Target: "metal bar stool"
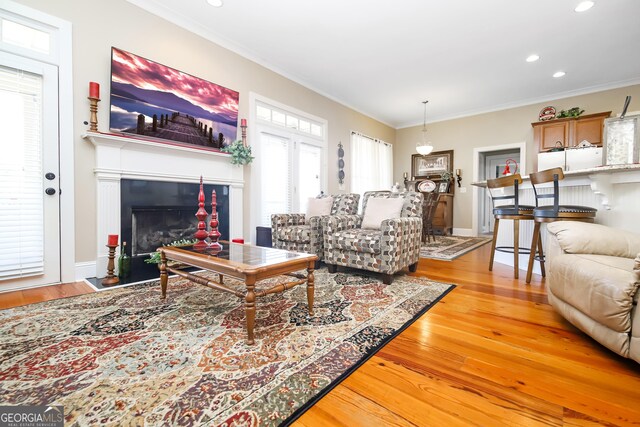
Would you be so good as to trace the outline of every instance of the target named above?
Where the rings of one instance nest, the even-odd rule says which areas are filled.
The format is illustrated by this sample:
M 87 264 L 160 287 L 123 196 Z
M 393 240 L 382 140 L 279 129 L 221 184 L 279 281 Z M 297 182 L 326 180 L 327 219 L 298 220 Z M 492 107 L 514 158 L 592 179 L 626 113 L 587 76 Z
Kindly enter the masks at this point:
M 527 272 L 526 283 L 530 283 L 534 258 L 540 261 L 541 270 L 544 277 L 544 256 L 542 252 L 542 245 L 540 235 L 541 224 L 550 222 L 561 221 L 569 221 L 594 222 L 597 210 L 591 207 L 575 205 L 559 205 L 559 181 L 565 177 L 562 168 L 554 168 L 530 174 L 530 178 L 536 199 L 536 207 L 533 211 L 534 229 L 530 254 Z M 539 194 L 536 185 L 549 182 L 553 182 L 553 192 L 545 194 Z M 538 201 L 545 198 L 553 198 L 553 205 L 539 206 Z M 540 253 L 538 259 L 532 249 L 537 245 L 540 249 Z
M 521 252 L 525 254 L 529 253 L 529 248 L 519 248 L 519 229 L 521 220 L 533 220 L 533 212 L 534 206 L 524 205 L 519 205 L 519 186 L 522 182 L 522 178 L 519 174 L 515 174 L 494 179 L 487 180 L 487 187 L 492 201 L 494 218 L 494 226 L 492 247 L 489 265 L 489 271 L 492 271 L 494 259 L 495 251 L 505 252 L 514 254 L 514 278 L 519 279 L 519 255 Z M 513 220 L 513 246 L 496 246 L 500 219 Z M 496 201 L 512 200 L 513 204 L 502 205 L 496 206 Z M 513 188 L 513 194 L 505 194 L 506 188 Z

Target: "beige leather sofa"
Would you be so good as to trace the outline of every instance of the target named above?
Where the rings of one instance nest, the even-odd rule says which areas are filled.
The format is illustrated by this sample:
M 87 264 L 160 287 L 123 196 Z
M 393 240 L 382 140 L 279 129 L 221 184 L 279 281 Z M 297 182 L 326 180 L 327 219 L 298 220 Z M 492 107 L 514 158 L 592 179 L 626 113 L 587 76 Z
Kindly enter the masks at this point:
M 640 235 L 596 224 L 562 221 L 548 224 L 548 237 L 546 258 L 548 270 L 546 281 L 549 301 L 554 308 L 575 326 L 614 352 L 640 363 L 640 311 L 638 307 L 640 279 Z

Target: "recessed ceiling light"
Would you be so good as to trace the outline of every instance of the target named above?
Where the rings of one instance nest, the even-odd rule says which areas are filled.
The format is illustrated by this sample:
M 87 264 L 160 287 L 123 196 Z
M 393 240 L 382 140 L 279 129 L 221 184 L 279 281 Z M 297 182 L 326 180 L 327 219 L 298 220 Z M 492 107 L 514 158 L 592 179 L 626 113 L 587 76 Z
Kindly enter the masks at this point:
M 555 78 L 559 78 L 565 76 L 566 73 L 563 71 L 559 71 L 553 74 L 554 79 Z
M 538 60 L 540 58 L 539 55 L 536 54 L 532 54 L 526 58 L 526 62 L 534 62 Z
M 207 3 L 212 6 L 215 7 L 222 7 L 223 5 L 223 0 L 207 0 Z
M 594 1 L 584 1 L 580 3 L 579 3 L 574 10 L 577 12 L 583 12 L 588 10 L 594 6 Z

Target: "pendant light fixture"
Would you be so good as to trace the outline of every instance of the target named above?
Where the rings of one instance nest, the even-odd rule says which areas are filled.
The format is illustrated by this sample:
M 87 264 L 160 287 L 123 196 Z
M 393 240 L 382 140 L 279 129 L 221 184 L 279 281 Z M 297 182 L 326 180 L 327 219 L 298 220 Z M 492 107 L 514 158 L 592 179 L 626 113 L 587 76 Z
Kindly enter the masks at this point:
M 416 144 L 416 151 L 421 155 L 427 155 L 432 152 L 434 148 L 431 144 L 427 139 L 426 118 L 426 106 L 429 100 L 423 101 L 424 107 L 424 117 L 422 133 L 422 140 Z

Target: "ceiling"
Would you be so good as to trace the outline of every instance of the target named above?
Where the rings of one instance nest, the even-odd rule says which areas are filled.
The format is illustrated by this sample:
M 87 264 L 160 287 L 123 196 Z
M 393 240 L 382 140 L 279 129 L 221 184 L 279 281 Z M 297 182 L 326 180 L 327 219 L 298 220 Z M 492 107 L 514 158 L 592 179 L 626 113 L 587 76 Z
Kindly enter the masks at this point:
M 578 14 L 574 9 L 580 0 L 306 0 L 226 0 L 222 8 L 211 7 L 203 0 L 127 0 L 132 3 L 213 41 L 343 104 L 396 128 L 421 124 L 423 120 L 423 101 L 428 100 L 427 121 L 432 122 L 640 83 L 640 0 L 598 0 L 592 9 Z M 528 64 L 525 60 L 533 52 L 541 56 L 538 61 Z M 567 73 L 562 79 L 551 77 L 559 69 Z

